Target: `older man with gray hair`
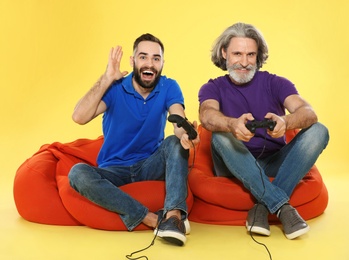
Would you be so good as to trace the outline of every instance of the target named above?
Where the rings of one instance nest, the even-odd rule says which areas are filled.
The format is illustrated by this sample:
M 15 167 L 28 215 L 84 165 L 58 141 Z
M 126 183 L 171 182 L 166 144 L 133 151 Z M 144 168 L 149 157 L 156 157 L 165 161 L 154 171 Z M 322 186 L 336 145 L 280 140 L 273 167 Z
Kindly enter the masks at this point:
M 329 140 L 328 129 L 318 121 L 317 115 L 311 105 L 300 96 L 294 84 L 285 78 L 260 70 L 268 58 L 268 47 L 265 40 L 260 31 L 252 25 L 243 23 L 236 23 L 225 30 L 218 38 L 213 46 L 211 59 L 215 65 L 228 73 L 227 75 L 212 79 L 202 86 L 199 92 L 200 112 L 200 119 L 203 127 L 212 132 L 212 152 L 215 172 L 217 176 L 237 177 L 252 194 L 256 201 L 255 206 L 249 210 L 246 225 L 248 231 L 259 234 L 269 236 L 270 230 L 268 219 L 268 214 L 276 214 L 283 226 L 284 232 L 288 239 L 293 239 L 308 232 L 309 227 L 299 214 L 296 209 L 289 204 L 290 197 L 295 187 L 310 169 L 326 146 Z M 302 129 L 290 143 L 286 144 L 285 137 L 286 130 Z M 269 182 L 269 177 L 274 177 L 273 181 Z

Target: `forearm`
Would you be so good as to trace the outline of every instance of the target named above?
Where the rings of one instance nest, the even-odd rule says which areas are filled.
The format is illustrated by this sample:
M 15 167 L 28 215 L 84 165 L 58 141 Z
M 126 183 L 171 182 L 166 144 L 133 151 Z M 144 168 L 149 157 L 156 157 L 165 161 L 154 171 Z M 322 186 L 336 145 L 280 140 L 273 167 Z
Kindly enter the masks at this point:
M 317 122 L 318 120 L 317 116 L 312 107 L 308 106 L 303 106 L 305 107 L 301 107 L 294 112 L 283 117 L 285 121 L 287 130 L 296 129 L 301 129 L 306 128 Z
M 175 114 L 180 116 L 184 118 L 186 117 L 185 114 L 183 106 L 180 104 L 173 104 L 169 109 L 170 116 L 171 114 Z M 174 126 L 174 130 L 173 130 L 174 135 L 176 135 L 178 139 L 181 139 L 182 135 L 187 132 L 181 127 L 178 127 L 177 124 L 174 123 L 173 126 Z
M 72 117 L 75 122 L 79 124 L 86 124 L 94 118 L 99 114 L 98 108 L 103 96 L 111 84 L 113 82 L 104 75 L 102 75 L 99 79 L 94 85 L 79 101 L 75 107 Z
M 219 111 L 214 109 L 201 109 L 200 112 L 200 121 L 203 127 L 208 130 L 214 132 L 231 132 L 232 130 L 233 121 L 237 119 L 233 118 L 227 117 Z

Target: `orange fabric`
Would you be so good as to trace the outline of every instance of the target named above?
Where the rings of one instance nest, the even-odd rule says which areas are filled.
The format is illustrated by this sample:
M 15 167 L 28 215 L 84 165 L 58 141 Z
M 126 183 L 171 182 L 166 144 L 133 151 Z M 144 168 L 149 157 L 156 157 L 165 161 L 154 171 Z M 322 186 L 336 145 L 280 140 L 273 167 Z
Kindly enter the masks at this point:
M 57 142 L 49 145 L 42 146 L 38 152 L 28 159 L 18 168 L 14 182 L 14 197 L 17 209 L 20 215 L 29 221 L 46 224 L 61 225 L 84 225 L 94 228 L 108 230 L 127 230 L 119 216 L 92 203 L 83 197 L 70 187 L 67 176 L 70 169 L 75 163 L 84 162 L 96 166 L 96 158 L 103 141 L 102 136 L 95 140 L 79 139 L 70 143 L 62 144 Z M 194 166 L 191 170 L 188 179 L 189 185 L 187 202 L 190 220 L 203 223 L 234 225 L 244 225 L 247 213 L 254 203 L 253 198 L 240 182 L 232 178 L 214 177 L 213 172 L 213 166 L 210 147 L 211 133 L 199 126 L 199 132 L 201 141 L 195 150 L 195 157 L 192 149 L 189 160 L 189 165 L 194 161 Z M 296 188 L 291 198 L 291 204 L 295 206 L 304 219 L 310 219 L 323 213 L 328 203 L 328 193 L 317 167 L 313 167 Z M 121 188 L 153 211 L 163 207 L 165 192 L 164 182 L 156 181 L 127 184 Z M 297 131 L 287 132 L 287 140 L 289 141 L 293 138 Z M 140 224 L 135 230 L 143 230 L 149 228 Z M 276 221 L 275 216 L 271 216 L 271 221 Z
M 215 177 L 213 173 L 213 164 L 211 156 L 211 132 L 207 131 L 201 125 L 199 126 L 200 142 L 195 150 L 195 162 L 188 178 L 189 184 L 194 196 L 194 205 L 190 214 L 189 219 L 196 222 L 216 224 L 244 225 L 247 215 L 248 210 L 253 207 L 254 201 L 253 197 L 240 181 L 234 178 Z M 323 213 L 327 206 L 328 202 L 328 193 L 317 168 L 314 165 L 309 172 L 296 187 L 293 194 L 290 199 L 290 203 L 299 211 L 303 218 L 308 219 L 315 217 Z M 286 140 L 289 141 L 297 134 L 297 131 L 288 131 Z M 194 152 L 191 151 L 189 162 L 194 159 Z M 271 216 L 270 219 L 276 221 L 275 216 Z
M 96 158 L 104 139 L 100 137 L 95 140 L 83 139 L 79 139 L 73 142 L 64 144 L 56 142 L 52 144 L 42 146 L 38 152 L 28 159 L 18 168 L 14 182 L 14 197 L 17 209 L 20 215 L 29 221 L 46 224 L 59 225 L 85 225 L 96 229 L 113 230 L 127 230 L 120 218 L 119 215 L 102 208 L 86 199 L 70 187 L 67 175 L 73 165 L 79 162 L 83 162 L 92 165 L 96 165 Z M 142 203 L 154 212 L 163 207 L 165 196 L 165 183 L 162 181 L 146 181 L 125 185 L 120 188 Z M 190 211 L 193 204 L 193 196 L 189 188 L 187 201 L 188 211 Z M 141 224 L 134 230 L 142 230 L 149 229 L 146 225 Z
M 74 225 L 79 225 L 80 223 L 75 219 L 71 215 L 65 208 L 58 193 L 58 189 L 55 177 L 57 160 L 50 151 L 42 151 L 41 153 L 33 155 L 30 159 L 28 159 L 21 165 L 17 171 L 14 182 L 14 200 L 19 214 L 25 219 L 32 222 L 37 222 L 45 224 Z

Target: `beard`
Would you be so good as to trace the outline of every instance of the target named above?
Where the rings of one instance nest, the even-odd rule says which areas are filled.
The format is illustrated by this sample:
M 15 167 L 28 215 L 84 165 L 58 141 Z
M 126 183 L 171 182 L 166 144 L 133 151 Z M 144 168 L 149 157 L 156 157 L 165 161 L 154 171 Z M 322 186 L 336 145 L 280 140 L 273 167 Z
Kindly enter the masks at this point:
M 231 65 L 233 66 L 227 66 L 227 70 L 228 70 L 230 76 L 233 80 L 234 81 L 239 84 L 244 84 L 250 82 L 253 78 L 257 70 L 257 65 L 248 65 L 247 67 L 243 67 L 243 66 L 236 64 Z M 248 70 L 248 73 L 241 75 L 237 72 L 235 71 L 238 69 L 244 69 Z
M 138 67 L 134 66 L 133 70 L 134 78 L 137 84 L 138 84 L 143 88 L 149 89 L 154 88 L 158 83 L 160 79 L 162 70 L 158 71 L 155 69 L 151 67 L 144 67 L 140 69 Z M 151 71 L 154 73 L 155 77 L 153 80 L 149 81 L 142 80 L 141 75 L 144 71 Z

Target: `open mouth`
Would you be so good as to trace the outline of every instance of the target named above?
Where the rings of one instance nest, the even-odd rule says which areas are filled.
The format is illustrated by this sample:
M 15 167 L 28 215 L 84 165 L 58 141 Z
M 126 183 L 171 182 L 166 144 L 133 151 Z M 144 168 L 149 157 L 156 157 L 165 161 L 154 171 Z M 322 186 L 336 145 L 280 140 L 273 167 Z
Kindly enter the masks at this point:
M 147 70 L 143 70 L 141 73 L 143 79 L 146 80 L 150 80 L 154 79 L 154 78 L 156 74 L 153 70 L 145 69 Z

